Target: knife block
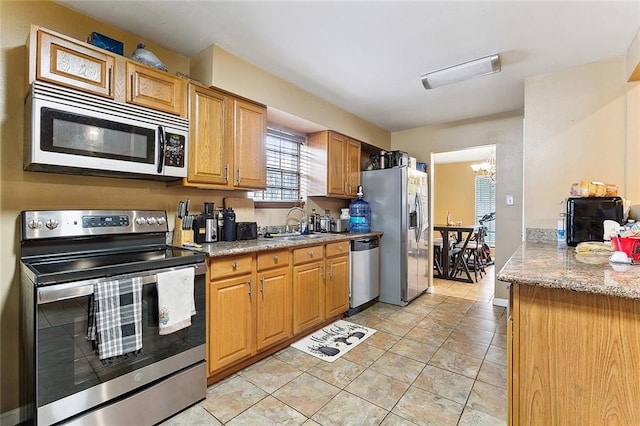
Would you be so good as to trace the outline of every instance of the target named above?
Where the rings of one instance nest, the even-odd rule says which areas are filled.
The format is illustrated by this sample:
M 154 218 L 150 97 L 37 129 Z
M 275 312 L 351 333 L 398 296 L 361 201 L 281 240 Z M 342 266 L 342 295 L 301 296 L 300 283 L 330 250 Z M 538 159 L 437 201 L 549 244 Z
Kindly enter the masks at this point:
M 172 242 L 174 246 L 182 246 L 186 243 L 194 243 L 194 234 L 192 229 L 182 229 L 183 223 L 183 218 L 176 217 L 175 221 L 175 225 L 173 234 L 173 238 Z

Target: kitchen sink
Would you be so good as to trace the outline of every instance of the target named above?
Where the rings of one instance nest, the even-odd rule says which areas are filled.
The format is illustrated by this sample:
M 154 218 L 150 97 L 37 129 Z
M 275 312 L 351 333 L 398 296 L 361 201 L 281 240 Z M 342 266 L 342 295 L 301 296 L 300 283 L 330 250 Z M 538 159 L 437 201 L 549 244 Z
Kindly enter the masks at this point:
M 284 236 L 279 238 L 289 241 L 298 241 L 311 240 L 319 238 L 322 238 L 326 236 L 326 234 L 309 234 L 305 235 L 298 235 Z

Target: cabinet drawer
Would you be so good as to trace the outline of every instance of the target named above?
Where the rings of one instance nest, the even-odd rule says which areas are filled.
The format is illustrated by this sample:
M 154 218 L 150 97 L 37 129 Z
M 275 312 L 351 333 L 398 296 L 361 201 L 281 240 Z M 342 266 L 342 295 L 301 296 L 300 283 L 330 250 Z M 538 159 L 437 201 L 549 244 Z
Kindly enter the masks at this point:
M 322 244 L 317 246 L 313 246 L 305 247 L 293 250 L 293 261 L 295 265 L 305 263 L 310 261 L 319 260 L 323 258 L 323 248 Z
M 286 249 L 282 249 L 284 250 L 271 251 L 264 253 L 259 253 L 257 256 L 257 270 L 259 271 L 268 269 L 276 267 L 287 266 L 289 265 L 289 251 Z
M 349 241 L 343 241 L 341 242 L 331 243 L 326 245 L 326 257 L 336 256 L 340 255 L 344 255 L 349 253 Z
M 226 257 L 220 258 L 215 258 L 210 261 L 211 274 L 211 279 L 214 279 L 231 275 L 236 275 L 250 273 L 252 272 L 252 255 L 243 255 L 241 256 Z

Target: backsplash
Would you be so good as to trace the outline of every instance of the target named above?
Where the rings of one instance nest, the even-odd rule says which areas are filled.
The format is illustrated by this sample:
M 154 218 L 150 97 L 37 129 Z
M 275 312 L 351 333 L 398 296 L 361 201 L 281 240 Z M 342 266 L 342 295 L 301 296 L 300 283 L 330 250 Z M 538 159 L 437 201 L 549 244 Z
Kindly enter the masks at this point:
M 526 241 L 557 241 L 557 229 L 535 228 L 526 228 Z

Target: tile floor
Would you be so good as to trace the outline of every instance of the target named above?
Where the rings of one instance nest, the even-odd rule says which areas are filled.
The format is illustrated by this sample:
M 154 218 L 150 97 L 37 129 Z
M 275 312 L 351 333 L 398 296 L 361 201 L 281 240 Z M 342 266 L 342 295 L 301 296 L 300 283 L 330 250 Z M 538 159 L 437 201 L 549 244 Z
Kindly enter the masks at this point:
M 423 295 L 404 308 L 382 303 L 344 319 L 377 329 L 375 334 L 332 364 L 289 347 L 209 387 L 205 400 L 164 422 L 163 426 L 186 425 L 379 425 L 506 425 L 506 309 L 492 305 L 494 272 L 491 266 L 486 277 L 475 285 L 435 279 L 435 294 Z

